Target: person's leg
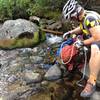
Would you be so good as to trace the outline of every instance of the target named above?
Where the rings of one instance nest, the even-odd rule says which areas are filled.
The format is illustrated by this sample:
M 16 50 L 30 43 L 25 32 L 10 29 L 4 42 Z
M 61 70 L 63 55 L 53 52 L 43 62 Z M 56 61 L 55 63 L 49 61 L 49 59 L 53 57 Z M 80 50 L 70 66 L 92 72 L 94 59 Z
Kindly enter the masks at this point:
M 90 59 L 89 64 L 90 75 L 88 81 L 92 83 L 94 86 L 96 84 L 96 80 L 99 72 L 100 70 L 100 50 L 98 46 L 94 44 L 94 45 L 91 46 L 91 55 Z
M 89 64 L 90 75 L 86 85 L 84 89 L 81 94 L 81 96 L 86 97 L 92 96 L 91 95 L 94 91 L 95 89 L 96 81 L 98 74 L 100 70 L 100 51 L 99 46 L 98 46 L 95 44 L 94 43 L 91 47 L 91 55 L 90 59 Z

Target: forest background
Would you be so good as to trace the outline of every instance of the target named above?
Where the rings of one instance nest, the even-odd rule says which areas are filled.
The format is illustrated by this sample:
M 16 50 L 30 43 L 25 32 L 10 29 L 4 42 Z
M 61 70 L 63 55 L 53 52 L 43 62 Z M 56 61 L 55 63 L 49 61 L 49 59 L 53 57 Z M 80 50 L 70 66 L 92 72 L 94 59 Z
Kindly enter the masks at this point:
M 64 5 L 67 1 L 68 0 L 0 0 L 0 22 L 4 22 L 5 20 L 12 19 L 22 18 L 27 19 L 30 17 L 28 16 L 32 16 L 34 15 L 40 17 L 44 18 L 43 17 L 50 19 L 48 18 L 52 18 L 57 19 L 61 16 L 62 9 Z M 87 9 L 90 9 L 95 10 L 99 12 L 100 10 L 100 0 L 77 0 L 79 3 Z

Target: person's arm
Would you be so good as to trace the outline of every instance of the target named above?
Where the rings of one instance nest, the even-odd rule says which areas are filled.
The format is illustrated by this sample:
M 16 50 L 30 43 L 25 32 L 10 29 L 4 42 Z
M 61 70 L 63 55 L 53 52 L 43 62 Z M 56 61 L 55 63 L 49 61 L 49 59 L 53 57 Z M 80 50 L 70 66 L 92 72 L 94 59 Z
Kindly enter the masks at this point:
M 100 41 L 100 25 L 96 26 L 92 28 L 89 29 L 90 32 L 95 41 Z
M 90 45 L 93 41 L 94 43 L 94 38 L 92 37 L 83 41 L 84 45 Z
M 80 27 L 78 27 L 74 29 L 67 32 L 63 34 L 63 37 L 66 41 L 67 36 L 71 34 L 79 34 L 83 32 L 81 31 Z
M 80 27 L 78 27 L 70 31 L 72 34 L 78 34 L 82 33 L 82 29 L 81 31 Z
M 88 45 L 95 41 L 100 41 L 100 25 L 99 25 L 97 26 L 96 26 L 92 28 L 89 29 L 90 33 L 91 33 L 92 37 L 88 39 L 83 41 L 84 44 L 87 45 Z

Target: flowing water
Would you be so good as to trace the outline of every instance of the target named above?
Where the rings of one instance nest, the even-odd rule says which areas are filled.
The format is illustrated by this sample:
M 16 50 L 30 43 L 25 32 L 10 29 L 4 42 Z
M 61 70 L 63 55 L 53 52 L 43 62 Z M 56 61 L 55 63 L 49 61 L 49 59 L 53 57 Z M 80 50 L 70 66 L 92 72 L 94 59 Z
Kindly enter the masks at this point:
M 45 79 L 44 76 L 48 70 L 55 62 L 55 52 L 57 49 L 57 45 L 53 47 L 53 48 L 43 43 L 36 47 L 32 48 L 17 49 L 9 51 L 10 50 L 1 50 L 0 53 L 0 66 L 1 64 L 0 71 L 0 96 L 1 96 L 0 100 L 84 100 L 84 99 L 80 97 L 80 92 L 81 92 L 83 88 L 76 85 L 76 82 L 81 78 L 81 74 L 79 72 L 71 74 L 65 77 L 60 77 L 59 79 L 55 80 L 50 80 L 50 81 Z M 85 79 L 84 81 L 81 83 L 85 83 Z M 48 47 L 49 47 L 49 51 L 48 52 Z M 44 66 L 45 64 L 45 68 Z M 50 66 L 47 66 L 48 65 Z

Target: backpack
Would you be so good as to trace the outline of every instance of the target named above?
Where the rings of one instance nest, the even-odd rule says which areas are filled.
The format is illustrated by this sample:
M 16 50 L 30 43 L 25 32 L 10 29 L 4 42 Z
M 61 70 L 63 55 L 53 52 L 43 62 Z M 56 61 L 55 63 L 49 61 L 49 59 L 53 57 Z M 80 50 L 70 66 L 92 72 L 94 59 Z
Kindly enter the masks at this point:
M 74 65 L 79 65 L 76 63 L 80 62 L 76 60 L 80 60 L 76 58 L 80 56 L 77 55 L 79 54 L 79 50 L 73 45 L 67 45 L 63 47 L 61 51 L 60 58 L 61 56 L 62 63 L 66 65 L 66 67 L 68 70 L 69 71 L 73 70 L 73 68 L 77 66 Z M 78 64 L 81 65 L 81 63 Z

